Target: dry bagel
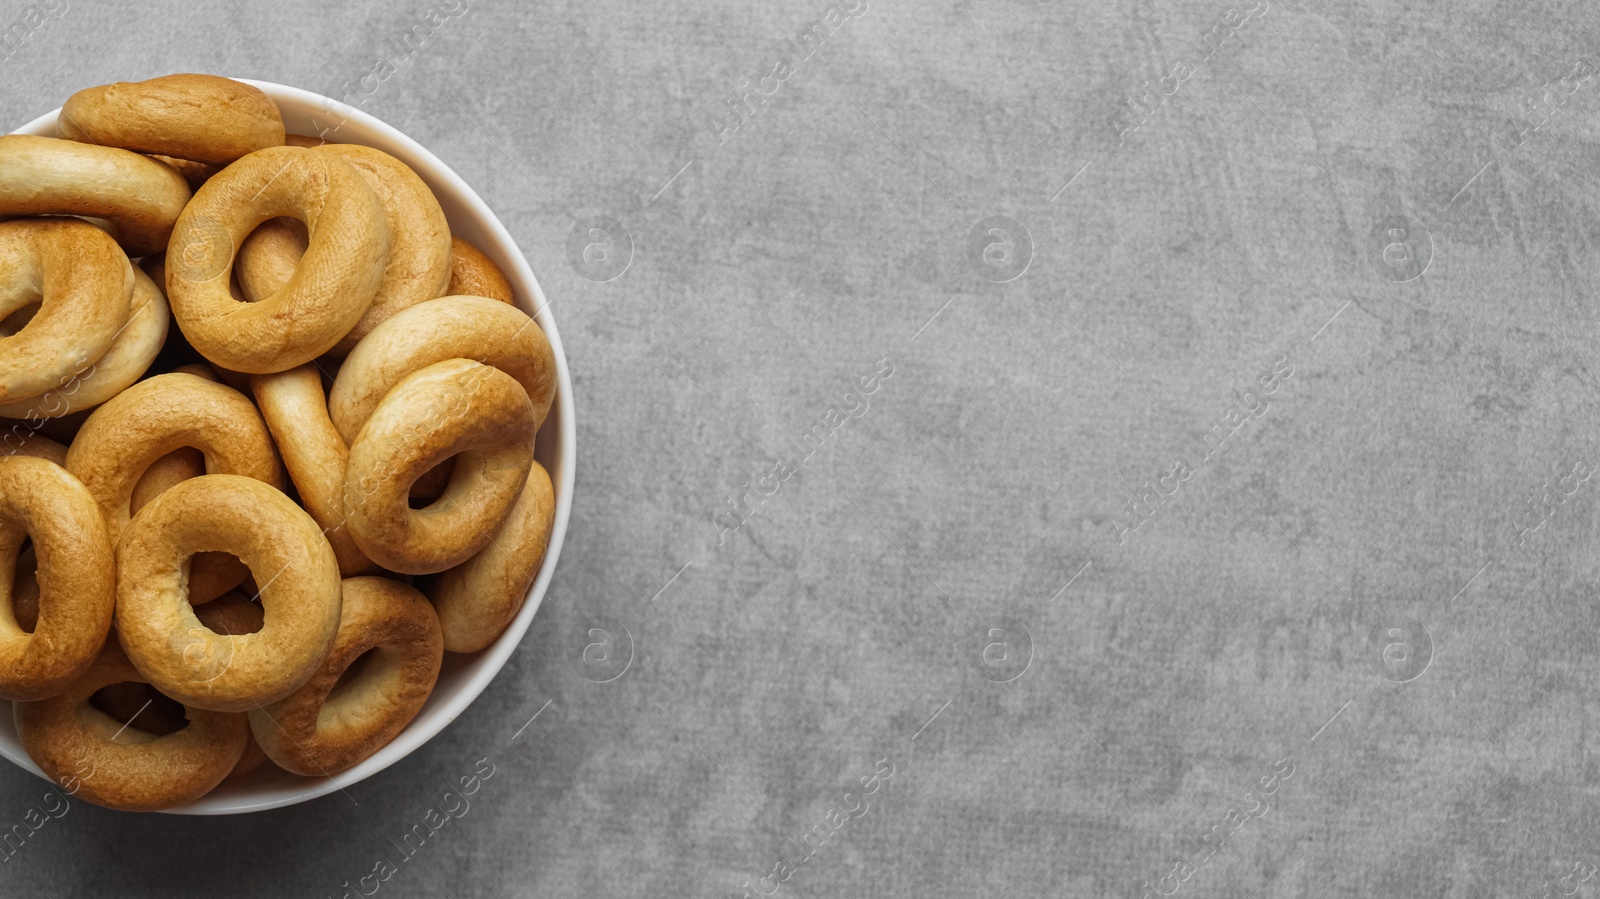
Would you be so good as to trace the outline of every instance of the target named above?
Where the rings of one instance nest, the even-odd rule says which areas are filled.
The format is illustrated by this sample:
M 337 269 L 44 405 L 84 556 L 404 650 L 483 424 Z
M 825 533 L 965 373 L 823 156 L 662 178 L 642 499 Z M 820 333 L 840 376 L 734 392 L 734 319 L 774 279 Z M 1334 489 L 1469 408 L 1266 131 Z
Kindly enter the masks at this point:
M 104 354 L 84 371 L 66 384 L 48 391 L 42 395 L 19 403 L 0 405 L 0 416 L 31 420 L 60 417 L 101 405 L 126 389 L 146 373 L 164 345 L 169 330 L 170 315 L 164 294 L 142 269 L 132 268 L 135 280 L 132 298 L 132 312 Z
M 329 393 L 330 417 L 348 443 L 352 442 L 375 408 L 401 379 L 422 368 L 452 358 L 471 359 L 504 371 L 522 384 L 535 410 L 536 427 L 542 425 L 553 402 L 556 384 L 556 368 L 550 343 L 534 320 L 517 308 L 484 297 L 454 296 L 429 301 L 396 314 L 377 328 L 347 357 Z
M 118 546 L 117 636 L 130 659 L 158 690 L 188 705 L 220 711 L 244 711 L 279 700 L 298 689 L 312 676 L 332 645 L 340 615 L 340 582 L 336 557 L 315 522 L 287 496 L 259 480 L 231 475 L 210 475 L 185 481 L 162 494 L 133 519 Z M 184 560 L 202 551 L 228 552 L 243 560 L 259 584 L 265 623 L 258 632 L 240 635 L 219 635 L 204 626 L 183 595 Z
M 52 781 L 75 789 L 74 795 L 103 806 L 130 811 L 153 811 L 182 805 L 204 796 L 226 777 L 238 761 L 250 736 L 246 716 L 186 708 L 187 726 L 166 736 L 157 736 L 128 725 L 96 709 L 89 700 L 98 691 L 115 684 L 147 682 L 113 641 L 67 691 L 49 700 L 16 703 L 14 714 L 16 729 L 24 749 Z
M 277 105 L 258 88 L 224 77 L 195 74 L 175 74 L 138 82 L 122 82 L 79 90 L 63 104 L 57 123 L 63 138 L 214 165 L 226 165 L 255 150 L 284 145 L 285 130 Z
M 438 619 L 425 597 L 412 587 L 382 577 L 358 577 L 343 581 L 343 603 L 338 633 L 332 649 L 314 676 L 294 694 L 248 715 L 257 743 L 276 764 L 294 773 L 312 776 L 337 774 L 358 764 L 386 745 L 410 723 L 432 692 L 441 666 L 443 645 Z M 370 652 L 361 670 L 341 684 L 341 678 L 357 659 Z
M 444 212 L 428 186 L 414 171 L 394 157 L 373 148 L 349 144 L 330 144 L 317 148 L 316 152 L 338 155 L 362 172 L 379 197 L 391 238 L 391 257 L 371 307 L 353 329 L 330 352 L 336 356 L 347 355 L 369 331 L 398 311 L 444 295 L 451 277 L 451 238 Z M 267 223 L 240 248 L 240 284 L 246 298 L 252 301 L 278 292 L 291 278 L 308 246 L 305 229 L 280 220 Z
M 361 552 L 346 528 L 343 504 L 345 475 L 350 451 L 328 417 L 321 377 L 313 364 L 283 372 L 252 377 L 253 391 L 263 417 L 276 440 L 286 468 L 306 509 L 323 529 L 339 560 L 342 576 L 347 577 L 374 572 L 377 567 Z
M 40 700 L 62 692 L 89 668 L 105 642 L 111 621 L 115 584 L 115 567 L 110 534 L 91 494 L 61 466 L 39 458 L 19 455 L 0 458 L 0 699 Z M 19 550 L 25 538 L 33 538 L 40 592 L 37 619 L 31 633 L 21 630 L 12 607 L 11 593 Z
M 249 399 L 235 390 L 191 374 L 171 373 L 141 381 L 93 412 L 69 448 L 66 468 L 86 485 L 99 502 L 114 535 L 120 535 L 132 516 L 131 497 L 140 479 L 155 461 L 183 447 L 194 447 L 204 453 L 207 471 L 213 474 L 234 474 L 254 478 L 277 488 L 283 484 L 281 465 L 266 425 Z
M 462 653 L 476 652 L 492 644 L 518 614 L 540 569 L 553 528 L 555 503 L 552 483 L 544 467 L 534 461 L 525 486 L 509 517 L 497 532 L 492 542 L 469 561 L 440 575 L 428 592 L 439 617 L 447 651 Z
M 192 447 L 182 447 L 157 459 L 139 478 L 130 497 L 129 512 L 134 515 L 165 491 L 183 481 L 202 476 L 206 473 L 205 457 L 201 451 Z M 200 607 L 238 587 L 249 575 L 249 571 L 239 559 L 227 553 L 203 552 L 195 555 L 190 561 L 188 584 L 190 604 Z
M 39 309 L 26 326 L 12 336 L 0 338 L 0 402 L 13 407 L 51 391 L 73 385 L 110 349 L 129 319 L 136 278 L 126 256 L 105 233 L 81 221 L 0 221 L 0 319 L 37 302 Z
M 483 251 L 463 239 L 457 237 L 451 239 L 451 268 L 449 281 L 445 294 L 453 296 L 463 295 L 487 297 L 508 304 L 515 304 L 514 292 L 509 280 L 502 271 Z
M 311 149 L 278 147 L 250 153 L 209 180 L 182 212 L 174 229 L 166 260 L 169 299 L 175 319 L 194 348 L 218 367 L 251 374 L 279 372 L 316 359 L 345 337 L 371 306 L 390 258 L 389 233 L 380 201 L 362 173 L 338 155 Z M 264 221 L 286 215 L 307 223 L 310 247 L 292 279 L 280 290 L 253 303 L 239 302 L 229 292 L 236 248 Z
M 192 194 L 183 177 L 170 167 L 131 151 L 59 139 L 26 135 L 0 135 L 0 217 L 43 215 L 80 215 L 106 220 L 128 255 L 138 257 L 165 250 L 174 225 Z
M 351 445 L 344 490 L 347 527 L 361 550 L 383 568 L 407 574 L 429 574 L 455 567 L 479 552 L 491 539 L 525 485 L 532 459 L 534 431 L 533 408 L 521 386 L 503 371 L 466 359 L 452 359 L 429 366 L 404 378 L 386 395 Z M 422 510 L 409 508 L 410 489 L 417 480 L 450 457 L 456 457 L 451 480 L 440 500 Z

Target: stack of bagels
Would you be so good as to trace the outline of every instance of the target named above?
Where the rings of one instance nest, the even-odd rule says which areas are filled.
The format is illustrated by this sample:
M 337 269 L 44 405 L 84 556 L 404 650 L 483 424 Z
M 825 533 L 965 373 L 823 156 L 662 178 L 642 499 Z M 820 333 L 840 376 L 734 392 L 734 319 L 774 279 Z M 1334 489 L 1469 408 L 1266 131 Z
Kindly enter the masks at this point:
M 410 723 L 434 689 L 445 652 L 472 653 L 491 645 L 515 618 L 541 565 L 554 521 L 553 484 L 534 456 L 535 436 L 552 408 L 557 378 L 552 348 L 538 324 L 517 307 L 509 280 L 482 251 L 455 236 L 429 186 L 401 160 L 372 148 L 286 134 L 279 108 L 258 88 L 221 77 L 189 74 L 83 89 L 62 107 L 58 137 L 0 136 L 0 699 L 11 700 L 22 746 L 45 773 L 76 795 L 112 808 L 152 811 L 186 804 L 267 764 L 310 778 L 336 775 L 376 753 Z

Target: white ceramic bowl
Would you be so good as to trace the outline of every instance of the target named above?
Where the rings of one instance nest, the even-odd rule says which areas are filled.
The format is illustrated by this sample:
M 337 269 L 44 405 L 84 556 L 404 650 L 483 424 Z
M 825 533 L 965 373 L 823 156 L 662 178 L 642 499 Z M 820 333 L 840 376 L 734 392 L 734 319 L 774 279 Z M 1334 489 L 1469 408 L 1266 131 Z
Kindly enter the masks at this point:
M 291 775 L 270 765 L 239 781 L 226 783 L 194 804 L 170 810 L 179 814 L 216 815 L 259 811 L 296 804 L 346 788 L 394 764 L 440 732 L 482 692 L 519 644 L 544 597 L 563 544 L 573 493 L 576 431 L 569 369 L 554 319 L 538 282 L 510 234 L 470 186 L 430 152 L 394 128 L 365 113 L 312 92 L 273 83 L 250 81 L 278 103 L 289 133 L 318 134 L 313 118 L 324 128 L 338 126 L 326 136 L 335 142 L 364 144 L 385 151 L 409 165 L 430 185 L 446 213 L 453 233 L 481 248 L 509 276 L 520 308 L 536 318 L 552 345 L 559 375 L 558 392 L 551 412 L 537 439 L 536 457 L 553 478 L 556 506 L 553 532 L 542 567 L 517 618 L 491 647 L 470 656 L 447 654 L 437 685 L 423 709 L 401 734 L 367 761 L 333 777 L 307 778 Z M 46 777 L 24 752 L 5 703 L 0 703 L 0 755 L 42 777 Z M 55 137 L 58 109 L 20 128 L 16 133 Z

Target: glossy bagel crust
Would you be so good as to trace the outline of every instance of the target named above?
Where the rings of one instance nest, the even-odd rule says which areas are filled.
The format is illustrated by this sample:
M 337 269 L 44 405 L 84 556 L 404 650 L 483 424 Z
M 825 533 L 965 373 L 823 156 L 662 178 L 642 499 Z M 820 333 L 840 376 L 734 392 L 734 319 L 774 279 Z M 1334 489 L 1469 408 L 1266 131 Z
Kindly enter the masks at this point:
M 315 674 L 298 692 L 248 715 L 257 743 L 276 764 L 292 772 L 309 776 L 332 775 L 351 768 L 384 747 L 410 723 L 432 692 L 441 666 L 444 647 L 437 617 L 425 597 L 412 587 L 383 577 L 361 577 L 344 580 L 341 618 L 334 646 Z M 363 668 L 342 686 L 339 678 L 361 655 L 374 650 Z
M 31 456 L 17 455 L 0 458 L 0 698 L 14 700 L 44 699 L 62 692 L 90 667 L 106 640 L 115 599 L 115 568 L 110 534 L 94 500 L 87 489 L 58 464 Z M 18 627 L 11 594 L 19 551 L 26 536 L 34 542 L 40 593 L 35 626 L 31 635 Z
M 298 689 L 313 675 L 331 647 L 338 627 L 341 602 L 337 560 L 317 524 L 285 495 L 258 480 L 230 475 L 210 475 L 185 481 L 162 494 L 133 519 L 118 546 L 117 635 L 129 658 L 154 687 L 186 705 L 220 711 L 245 711 L 277 701 Z M 260 585 L 264 622 L 259 632 L 220 636 L 203 625 L 185 597 L 184 561 L 202 550 L 230 552 L 242 559 Z
M 84 222 L 65 220 L 0 221 L 0 320 L 37 301 L 40 308 L 26 326 L 12 336 L 0 337 L 0 403 L 15 407 L 53 390 L 70 387 L 109 351 L 129 320 L 135 285 L 133 269 L 126 256 L 106 233 Z
M 184 210 L 174 228 L 166 259 L 168 294 L 174 317 L 196 350 L 221 368 L 252 374 L 279 372 L 313 360 L 342 340 L 370 308 L 390 258 L 390 234 L 380 202 L 364 175 L 338 155 L 311 149 L 279 146 L 249 154 L 207 181 Z M 280 290 L 253 303 L 237 301 L 229 290 L 236 249 L 263 221 L 286 215 L 307 223 L 309 246 L 292 279 Z
M 344 509 L 344 481 L 349 458 L 348 446 L 329 420 L 321 377 L 315 365 L 308 364 L 285 372 L 252 376 L 252 388 L 261 412 L 276 441 L 286 467 L 306 510 L 322 527 L 339 560 L 342 575 L 347 578 L 376 571 L 377 567 L 363 554 L 346 528 Z
M 515 304 L 514 291 L 508 279 L 500 268 L 481 250 L 472 244 L 458 237 L 451 239 L 451 268 L 449 282 L 444 294 L 454 296 L 465 295 L 486 297 L 508 304 Z
M 454 296 L 429 301 L 398 313 L 374 330 L 346 359 L 329 393 L 330 416 L 346 442 L 352 442 L 376 407 L 402 378 L 424 367 L 453 358 L 471 359 L 494 367 L 510 375 L 523 386 L 535 410 L 536 427 L 542 426 L 554 400 L 556 372 L 552 347 L 537 323 L 517 308 L 484 297 Z
M 83 89 L 69 97 L 58 116 L 58 128 L 63 138 L 215 165 L 226 165 L 255 150 L 284 145 L 285 131 L 280 112 L 274 102 L 258 88 L 220 76 L 197 74 L 175 74 L 138 82 L 122 82 Z
M 249 398 L 232 389 L 195 375 L 174 372 L 143 380 L 92 412 L 68 450 L 67 469 L 84 482 L 100 504 L 114 535 L 120 535 L 132 516 L 132 494 L 149 467 L 159 459 L 183 447 L 195 447 L 205 456 L 207 472 L 247 476 L 277 488 L 283 484 L 281 464 L 267 427 Z
M 139 257 L 165 250 L 174 225 L 192 194 L 184 178 L 171 167 L 131 151 L 54 138 L 25 135 L 0 135 L 0 216 L 79 215 L 108 220 L 116 238 L 130 256 Z
M 540 569 L 553 528 L 555 502 L 552 481 L 544 468 L 534 461 L 522 494 L 490 544 L 467 562 L 441 574 L 428 592 L 440 619 L 446 650 L 459 653 L 474 653 L 492 644 L 518 614 Z
M 479 552 L 491 539 L 524 487 L 532 460 L 534 432 L 533 407 L 519 384 L 500 370 L 466 359 L 451 359 L 422 369 L 401 380 L 379 405 L 351 445 L 344 490 L 347 525 L 358 546 L 372 560 L 386 569 L 407 574 L 430 574 L 457 566 Z M 410 509 L 409 492 L 417 480 L 450 457 L 456 457 L 450 482 L 440 499 L 424 509 Z
M 129 726 L 97 709 L 88 702 L 96 691 L 119 683 L 147 683 L 114 641 L 108 644 L 86 673 L 60 695 L 43 701 L 17 703 L 13 716 L 23 748 L 52 781 L 74 790 L 73 794 L 101 806 L 128 811 L 154 811 L 186 804 L 206 795 L 234 769 L 250 737 L 246 716 L 185 707 L 188 726 L 162 737 Z
M 131 314 L 104 354 L 83 372 L 65 384 L 26 401 L 0 406 L 0 416 L 29 420 L 61 417 L 103 404 L 129 387 L 146 373 L 165 343 L 170 328 L 170 314 L 164 294 L 144 271 L 135 266 Z

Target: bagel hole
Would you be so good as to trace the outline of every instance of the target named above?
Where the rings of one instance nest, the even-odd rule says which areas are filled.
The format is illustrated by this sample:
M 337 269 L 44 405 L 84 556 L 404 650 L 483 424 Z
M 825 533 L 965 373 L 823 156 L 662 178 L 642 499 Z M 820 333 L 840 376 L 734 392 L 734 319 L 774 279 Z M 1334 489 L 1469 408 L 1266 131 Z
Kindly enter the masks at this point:
M 351 684 L 357 681 L 365 670 L 369 667 L 378 651 L 376 646 L 361 654 L 343 671 L 330 692 L 330 695 L 337 695 L 347 690 Z
M 410 491 L 409 506 L 414 510 L 427 508 L 437 502 L 447 489 L 456 467 L 456 457 L 451 457 L 425 474 L 414 483 Z
M 89 702 L 91 706 L 129 729 L 158 737 L 169 735 L 185 728 L 189 723 L 183 705 L 161 693 L 147 683 L 122 682 L 104 687 L 91 695 Z
M 30 323 L 42 307 L 42 302 L 34 302 L 19 309 L 8 316 L 0 319 L 0 337 L 7 337 L 15 335 Z
M 36 628 L 39 611 L 40 592 L 37 577 L 37 563 L 30 539 L 25 539 L 22 548 L 17 557 L 10 593 L 11 614 L 18 628 L 24 633 L 31 634 Z
M 200 608 L 231 592 L 242 593 L 246 599 L 255 599 L 258 594 L 249 570 L 245 563 L 234 554 L 223 551 L 205 551 L 193 554 L 186 562 L 188 593 L 191 604 L 196 608 Z

